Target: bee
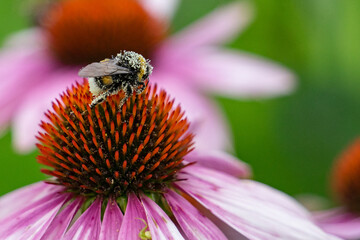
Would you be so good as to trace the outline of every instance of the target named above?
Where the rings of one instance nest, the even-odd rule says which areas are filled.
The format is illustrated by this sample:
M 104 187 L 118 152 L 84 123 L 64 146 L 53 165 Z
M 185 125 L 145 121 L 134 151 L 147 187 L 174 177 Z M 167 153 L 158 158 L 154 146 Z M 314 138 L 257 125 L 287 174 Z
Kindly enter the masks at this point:
M 150 60 L 145 59 L 142 55 L 132 51 L 122 51 L 113 58 L 103 60 L 99 62 L 95 62 L 88 65 L 81 69 L 78 74 L 80 77 L 87 78 L 89 83 L 90 92 L 95 96 L 90 105 L 91 108 L 105 100 L 107 96 L 113 95 L 123 90 L 125 97 L 120 102 L 119 106 L 121 107 L 132 94 L 134 91 L 138 94 L 142 93 L 146 87 L 145 80 L 149 78 L 149 76 L 152 72 L 153 68 L 150 64 Z

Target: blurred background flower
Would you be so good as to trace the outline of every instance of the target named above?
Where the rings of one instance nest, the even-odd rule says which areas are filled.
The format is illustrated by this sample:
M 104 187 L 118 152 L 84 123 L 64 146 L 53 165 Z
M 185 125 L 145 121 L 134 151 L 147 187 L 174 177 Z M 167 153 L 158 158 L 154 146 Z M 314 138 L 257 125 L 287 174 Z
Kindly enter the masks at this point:
M 3 112 L 0 121 L 0 127 L 11 123 L 13 131 L 13 140 L 16 150 L 28 151 L 34 148 L 35 140 L 34 136 L 38 130 L 38 123 L 45 109 L 50 106 L 51 100 L 63 89 L 78 79 L 77 73 L 80 67 L 89 63 L 103 59 L 117 53 L 122 49 L 135 51 L 151 59 L 155 69 L 150 79 L 167 89 L 184 107 L 190 120 L 194 123 L 192 127 L 196 135 L 195 143 L 198 148 L 207 149 L 231 149 L 231 140 L 221 112 L 214 103 L 204 97 L 204 93 L 209 92 L 238 97 L 261 97 L 287 93 L 293 89 L 294 77 L 290 72 L 279 66 L 256 57 L 228 50 L 221 50 L 220 45 L 231 39 L 245 27 L 251 18 L 252 11 L 247 5 L 236 2 L 217 9 L 207 16 L 192 24 L 173 36 L 169 36 L 168 31 L 170 23 L 169 19 L 174 11 L 177 1 L 104 0 L 66 0 L 56 1 L 39 14 L 37 21 L 40 27 L 21 32 L 6 41 L 0 60 L 1 74 L 8 77 L 1 86 L 4 93 L 0 98 L 0 108 Z M 19 66 L 23 66 L 20 71 L 15 71 Z
M 294 195 L 305 192 L 329 197 L 327 176 L 330 171 L 332 161 L 348 143 L 352 139 L 359 135 L 360 129 L 358 122 L 360 118 L 359 81 L 360 43 L 360 2 L 349 0 L 268 0 L 250 0 L 254 10 L 253 22 L 231 41 L 225 44 L 226 48 L 247 51 L 271 59 L 293 70 L 298 78 L 298 87 L 295 94 L 275 99 L 257 100 L 242 99 L 240 100 L 217 96 L 216 100 L 221 106 L 229 120 L 234 138 L 234 149 L 238 156 L 250 163 L 254 170 L 256 179 Z M 14 133 L 8 130 L 0 140 L 1 163 L 2 169 L 0 176 L 0 192 L 4 193 L 44 178 L 37 170 L 38 166 L 32 162 L 36 153 L 24 156 L 15 154 L 10 143 Z M 207 0 L 205 5 L 203 0 L 181 0 L 171 22 L 170 34 L 176 33 L 220 7 L 233 1 L 227 0 Z M 28 18 L 19 16 L 19 1 L 4 0 L 0 2 L 0 17 L 1 21 L 0 36 L 3 42 L 11 34 L 28 27 Z
M 334 162 L 331 177 L 331 184 L 333 195 L 339 206 L 333 209 L 315 212 L 314 217 L 319 226 L 323 228 L 326 231 L 342 238 L 353 240 L 360 239 L 360 139 L 358 138 L 349 146 L 348 146 L 338 159 Z

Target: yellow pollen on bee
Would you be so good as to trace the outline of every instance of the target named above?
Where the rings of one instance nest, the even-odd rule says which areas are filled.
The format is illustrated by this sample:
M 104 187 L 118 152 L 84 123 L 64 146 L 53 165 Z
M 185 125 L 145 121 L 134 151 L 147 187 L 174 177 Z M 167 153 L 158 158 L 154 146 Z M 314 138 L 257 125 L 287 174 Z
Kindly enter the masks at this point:
M 144 57 L 140 56 L 139 55 L 139 60 L 141 65 L 140 68 L 140 72 L 138 74 L 138 80 L 141 80 L 144 74 L 145 74 L 146 68 L 146 61 Z
M 113 83 L 112 77 L 110 76 L 104 76 L 103 78 L 102 76 L 102 81 L 104 85 L 109 85 Z

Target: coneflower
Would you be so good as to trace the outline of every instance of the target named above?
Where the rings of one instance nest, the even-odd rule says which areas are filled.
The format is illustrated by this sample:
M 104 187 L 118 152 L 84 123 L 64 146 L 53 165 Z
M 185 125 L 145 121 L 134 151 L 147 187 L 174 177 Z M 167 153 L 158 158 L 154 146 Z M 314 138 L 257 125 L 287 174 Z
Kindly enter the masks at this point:
M 57 59 L 66 64 L 86 64 L 104 59 L 119 51 L 121 49 L 125 49 L 129 51 L 135 51 L 148 58 L 152 55 L 158 45 L 165 38 L 167 30 L 163 22 L 149 14 L 141 5 L 138 1 L 130 0 L 66 0 L 50 8 L 42 22 L 43 26 L 46 30 L 50 49 Z
M 360 173 L 360 139 L 358 138 L 348 147 L 344 151 L 341 155 L 335 162 L 331 177 L 331 183 L 334 196 L 340 206 L 338 208 L 315 213 L 315 218 L 318 225 L 328 232 L 343 238 L 355 240 L 360 238 L 360 183 L 359 179 Z
M 21 189 L 0 198 L 0 239 L 87 239 L 91 240 L 104 239 L 108 240 L 117 239 L 242 239 L 332 239 L 332 236 L 325 234 L 310 221 L 307 212 L 288 196 L 259 183 L 249 180 L 241 180 L 198 163 L 193 160 L 201 160 L 201 155 L 191 154 L 193 136 L 189 131 L 189 124 L 179 106 L 174 106 L 174 102 L 165 91 L 149 87 L 141 94 L 132 96 L 119 108 L 119 103 L 123 96 L 121 92 L 108 98 L 102 103 L 90 108 L 91 96 L 88 83 L 81 85 L 77 84 L 65 92 L 53 105 L 53 110 L 46 113 L 48 120 L 41 123 L 42 131 L 38 134 L 40 155 L 37 160 L 46 166 L 42 172 L 52 177 L 47 180 Z M 221 155 L 218 155 L 208 162 L 217 162 L 221 170 Z M 236 169 L 242 166 L 234 164 Z
M 123 50 L 131 50 L 142 54 L 152 60 L 152 64 L 156 67 L 151 79 L 182 103 L 195 134 L 194 142 L 196 147 L 208 150 L 231 150 L 229 131 L 220 110 L 208 97 L 211 93 L 235 97 L 267 97 L 290 92 L 294 86 L 294 75 L 286 69 L 263 59 L 232 50 L 224 50 L 220 46 L 232 39 L 240 31 L 244 29 L 251 18 L 251 8 L 245 4 L 236 2 L 218 9 L 175 35 L 170 36 L 171 30 L 170 18 L 175 9 L 177 0 L 52 0 L 50 5 L 35 8 L 41 10 L 40 24 L 36 28 L 21 32 L 6 41 L 4 48 L 0 53 L 0 71 L 4 84 L 0 84 L 0 110 L 0 128 L 13 126 L 13 141 L 17 150 L 26 151 L 33 149 L 36 141 L 34 137 L 38 129 L 38 123 L 52 100 L 63 89 L 79 80 L 77 74 L 80 66 L 99 61 Z

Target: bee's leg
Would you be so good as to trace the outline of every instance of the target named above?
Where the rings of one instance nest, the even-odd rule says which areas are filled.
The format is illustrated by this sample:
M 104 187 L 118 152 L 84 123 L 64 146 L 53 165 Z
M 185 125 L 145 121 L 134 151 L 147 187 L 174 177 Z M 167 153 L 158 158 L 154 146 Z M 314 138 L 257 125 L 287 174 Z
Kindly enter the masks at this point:
M 93 100 L 90 105 L 90 108 L 92 108 L 96 105 L 104 101 L 108 95 L 108 94 L 109 93 L 105 92 L 101 94 L 95 98 Z
M 143 82 L 138 82 L 138 88 L 139 86 L 141 87 L 136 89 L 136 93 L 138 94 L 142 93 L 145 89 L 146 88 L 146 84 Z
M 119 104 L 120 107 L 126 102 L 128 98 L 132 95 L 133 91 L 133 87 L 129 84 L 125 83 L 123 88 L 125 95 L 123 99 L 122 98 Z

